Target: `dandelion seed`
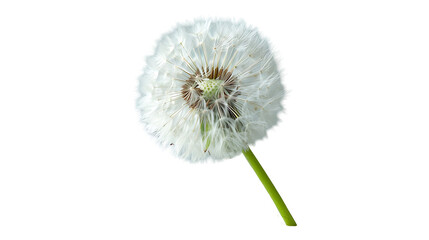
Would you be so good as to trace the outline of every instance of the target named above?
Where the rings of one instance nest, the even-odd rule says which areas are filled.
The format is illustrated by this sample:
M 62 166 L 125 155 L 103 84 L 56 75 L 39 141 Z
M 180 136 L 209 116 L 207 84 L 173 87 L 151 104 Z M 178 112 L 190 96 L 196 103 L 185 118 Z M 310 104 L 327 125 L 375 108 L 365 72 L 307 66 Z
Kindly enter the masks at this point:
M 140 80 L 139 90 L 141 95 L 136 104 L 141 113 L 141 119 L 149 132 L 155 135 L 160 143 L 169 148 L 178 156 L 193 162 L 209 159 L 218 160 L 232 157 L 243 153 L 273 199 L 287 225 L 296 225 L 280 196 L 248 146 L 265 137 L 268 129 L 278 123 L 278 114 L 282 109 L 281 101 L 285 92 L 280 80 L 280 74 L 268 43 L 256 30 L 242 22 L 199 20 L 191 24 L 178 26 L 171 32 L 164 35 L 160 40 L 153 56 L 149 57 Z

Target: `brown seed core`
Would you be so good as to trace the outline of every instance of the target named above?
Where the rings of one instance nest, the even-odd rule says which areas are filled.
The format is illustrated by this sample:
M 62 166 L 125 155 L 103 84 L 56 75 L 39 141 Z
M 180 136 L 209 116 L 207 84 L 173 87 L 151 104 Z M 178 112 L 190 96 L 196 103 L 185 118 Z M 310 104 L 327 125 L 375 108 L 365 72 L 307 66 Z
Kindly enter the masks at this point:
M 211 70 L 207 69 L 205 73 L 201 74 L 202 73 L 198 70 L 193 74 L 189 78 L 183 85 L 181 90 L 181 94 L 183 98 L 186 102 L 189 107 L 193 109 L 203 109 L 206 107 L 211 110 L 219 113 L 219 115 L 230 117 L 234 119 L 238 117 L 238 112 L 235 106 L 236 100 L 234 98 L 241 94 L 238 90 L 237 82 L 237 78 L 232 75 L 232 72 L 226 70 L 222 68 L 212 68 Z M 198 87 L 198 81 L 204 81 L 204 79 L 209 79 L 222 80 L 223 82 L 221 91 L 215 97 L 216 99 L 204 99 L 203 94 L 203 90 Z M 222 104 L 218 104 L 216 100 L 222 98 L 225 100 Z M 204 107 L 202 98 L 204 100 L 206 106 Z

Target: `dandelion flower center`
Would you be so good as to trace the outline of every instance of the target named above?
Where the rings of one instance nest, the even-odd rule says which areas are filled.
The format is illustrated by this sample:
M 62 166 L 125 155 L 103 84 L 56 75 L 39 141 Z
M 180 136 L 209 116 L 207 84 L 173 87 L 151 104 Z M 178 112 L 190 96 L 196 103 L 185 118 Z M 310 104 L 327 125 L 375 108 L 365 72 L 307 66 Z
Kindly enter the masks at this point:
M 203 70 L 202 74 L 199 69 L 195 71 L 195 73 L 190 75 L 189 79 L 183 84 L 181 93 L 182 97 L 186 102 L 189 108 L 201 111 L 209 110 L 213 112 L 216 119 L 225 118 L 223 117 L 235 119 L 239 116 L 236 105 L 236 98 L 241 94 L 238 90 L 237 79 L 229 69 L 212 66 Z
M 203 91 L 203 95 L 206 100 L 215 100 L 221 89 L 223 81 L 222 80 L 212 79 L 203 79 L 203 80 L 197 83 L 199 89 L 200 89 Z

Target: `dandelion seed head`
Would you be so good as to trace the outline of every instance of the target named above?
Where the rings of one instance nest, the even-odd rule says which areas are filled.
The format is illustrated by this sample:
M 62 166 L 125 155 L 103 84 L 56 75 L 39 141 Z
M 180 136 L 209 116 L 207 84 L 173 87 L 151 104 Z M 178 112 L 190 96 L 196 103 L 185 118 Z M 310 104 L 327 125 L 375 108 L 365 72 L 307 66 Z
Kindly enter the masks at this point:
M 198 161 L 210 158 L 215 160 L 234 157 L 256 141 L 265 137 L 268 130 L 278 122 L 278 114 L 282 109 L 281 101 L 284 95 L 284 88 L 281 83 L 278 69 L 267 40 L 262 37 L 255 28 L 249 26 L 244 23 L 225 20 L 198 20 L 190 24 L 181 24 L 160 39 L 153 55 L 147 58 L 146 65 L 139 80 L 139 88 L 140 96 L 137 101 L 137 107 L 141 113 L 141 119 L 149 132 L 155 136 L 161 144 L 169 148 L 179 156 L 191 161 Z

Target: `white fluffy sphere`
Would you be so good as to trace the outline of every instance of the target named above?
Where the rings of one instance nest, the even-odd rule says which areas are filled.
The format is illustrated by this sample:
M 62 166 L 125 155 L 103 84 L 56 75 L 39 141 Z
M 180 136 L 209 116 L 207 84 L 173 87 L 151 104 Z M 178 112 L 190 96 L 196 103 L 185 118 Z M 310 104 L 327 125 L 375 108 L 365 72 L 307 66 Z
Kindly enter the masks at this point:
M 280 80 L 280 75 L 267 40 L 260 36 L 257 30 L 241 22 L 213 20 L 199 20 L 189 24 L 179 25 L 172 31 L 162 36 L 158 43 L 154 54 L 147 58 L 147 63 L 140 78 L 139 90 L 141 95 L 137 101 L 137 106 L 141 113 L 141 119 L 150 133 L 156 136 L 160 143 L 172 149 L 178 156 L 193 161 L 203 160 L 208 158 L 217 159 L 230 158 L 240 153 L 256 141 L 265 137 L 267 130 L 278 122 L 278 114 L 282 109 L 281 102 L 285 92 Z

